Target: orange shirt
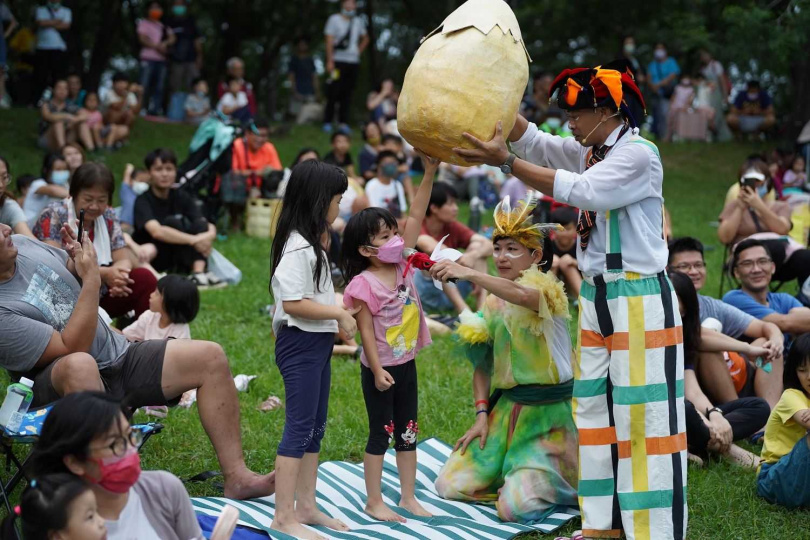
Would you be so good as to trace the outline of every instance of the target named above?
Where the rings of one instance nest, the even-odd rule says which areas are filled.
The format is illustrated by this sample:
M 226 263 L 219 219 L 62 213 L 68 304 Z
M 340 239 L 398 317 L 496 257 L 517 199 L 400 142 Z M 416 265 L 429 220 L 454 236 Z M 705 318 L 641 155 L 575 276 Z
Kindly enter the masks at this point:
M 274 169 L 282 170 L 283 168 L 277 152 L 273 144 L 267 142 L 263 144 L 257 152 L 252 152 L 246 143 L 244 138 L 238 138 L 233 145 L 233 150 L 232 169 L 236 171 L 260 171 L 268 166 Z

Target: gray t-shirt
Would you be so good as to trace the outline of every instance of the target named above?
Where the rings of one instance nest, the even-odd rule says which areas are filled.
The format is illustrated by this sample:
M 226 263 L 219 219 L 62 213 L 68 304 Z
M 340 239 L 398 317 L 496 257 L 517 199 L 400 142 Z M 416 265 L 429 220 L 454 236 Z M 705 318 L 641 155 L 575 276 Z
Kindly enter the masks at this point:
M 21 235 L 13 235 L 11 238 L 18 251 L 15 274 L 11 279 L 0 283 L 0 366 L 10 371 L 27 372 L 33 368 L 45 350 L 54 331 L 63 331 L 72 313 L 81 289 L 79 283 L 66 266 L 68 256 L 66 252 Z M 123 335 L 114 332 L 98 317 L 96 335 L 89 353 L 96 361 L 100 369 L 113 365 L 119 361 L 128 347 L 128 342 Z
M 13 229 L 15 227 L 21 222 L 26 222 L 25 214 L 17 202 L 8 196 L 0 208 L 0 223 L 7 225 Z
M 367 34 L 366 26 L 364 20 L 360 17 L 356 15 L 348 19 L 340 14 L 334 14 L 329 17 L 325 26 L 324 34 L 333 37 L 334 55 L 334 61 L 357 64 L 360 62 L 359 43 L 361 37 Z
M 751 323 L 755 318 L 733 306 L 717 299 L 698 294 L 698 298 L 700 313 L 700 320 L 702 324 L 706 319 L 711 318 L 719 320 L 723 326 L 722 333 L 728 336 L 736 339 L 743 335 Z

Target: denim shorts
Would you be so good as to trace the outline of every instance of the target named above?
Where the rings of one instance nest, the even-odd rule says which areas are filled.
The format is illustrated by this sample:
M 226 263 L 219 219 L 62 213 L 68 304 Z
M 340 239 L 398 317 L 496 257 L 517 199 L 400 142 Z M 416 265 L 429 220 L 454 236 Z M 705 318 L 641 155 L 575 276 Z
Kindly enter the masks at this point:
M 769 502 L 791 508 L 810 508 L 810 440 L 807 435 L 801 438 L 790 452 L 775 463 L 762 465 L 757 480 L 757 493 Z

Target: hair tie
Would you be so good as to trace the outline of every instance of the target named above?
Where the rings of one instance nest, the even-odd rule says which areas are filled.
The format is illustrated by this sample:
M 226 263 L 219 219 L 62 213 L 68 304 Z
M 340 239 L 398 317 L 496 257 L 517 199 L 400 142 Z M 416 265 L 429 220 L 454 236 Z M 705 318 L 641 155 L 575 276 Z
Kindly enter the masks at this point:
M 15 506 L 13 510 L 15 515 L 17 516 L 21 516 L 21 508 L 18 504 L 18 506 Z

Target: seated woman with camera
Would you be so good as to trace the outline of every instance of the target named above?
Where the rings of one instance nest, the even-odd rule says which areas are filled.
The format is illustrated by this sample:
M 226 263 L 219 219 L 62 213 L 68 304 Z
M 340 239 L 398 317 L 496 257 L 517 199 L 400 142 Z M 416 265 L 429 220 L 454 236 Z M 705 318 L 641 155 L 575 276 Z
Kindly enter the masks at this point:
M 766 244 L 772 255 L 776 268 L 773 278 L 777 283 L 797 279 L 800 288 L 810 274 L 810 250 L 787 236 L 791 230 L 791 208 L 787 202 L 778 201 L 771 195 L 773 184 L 769 168 L 765 162 L 759 158 L 750 158 L 742 165 L 736 197 L 729 197 L 719 219 L 718 238 L 724 245 L 731 245 L 753 236 Z

